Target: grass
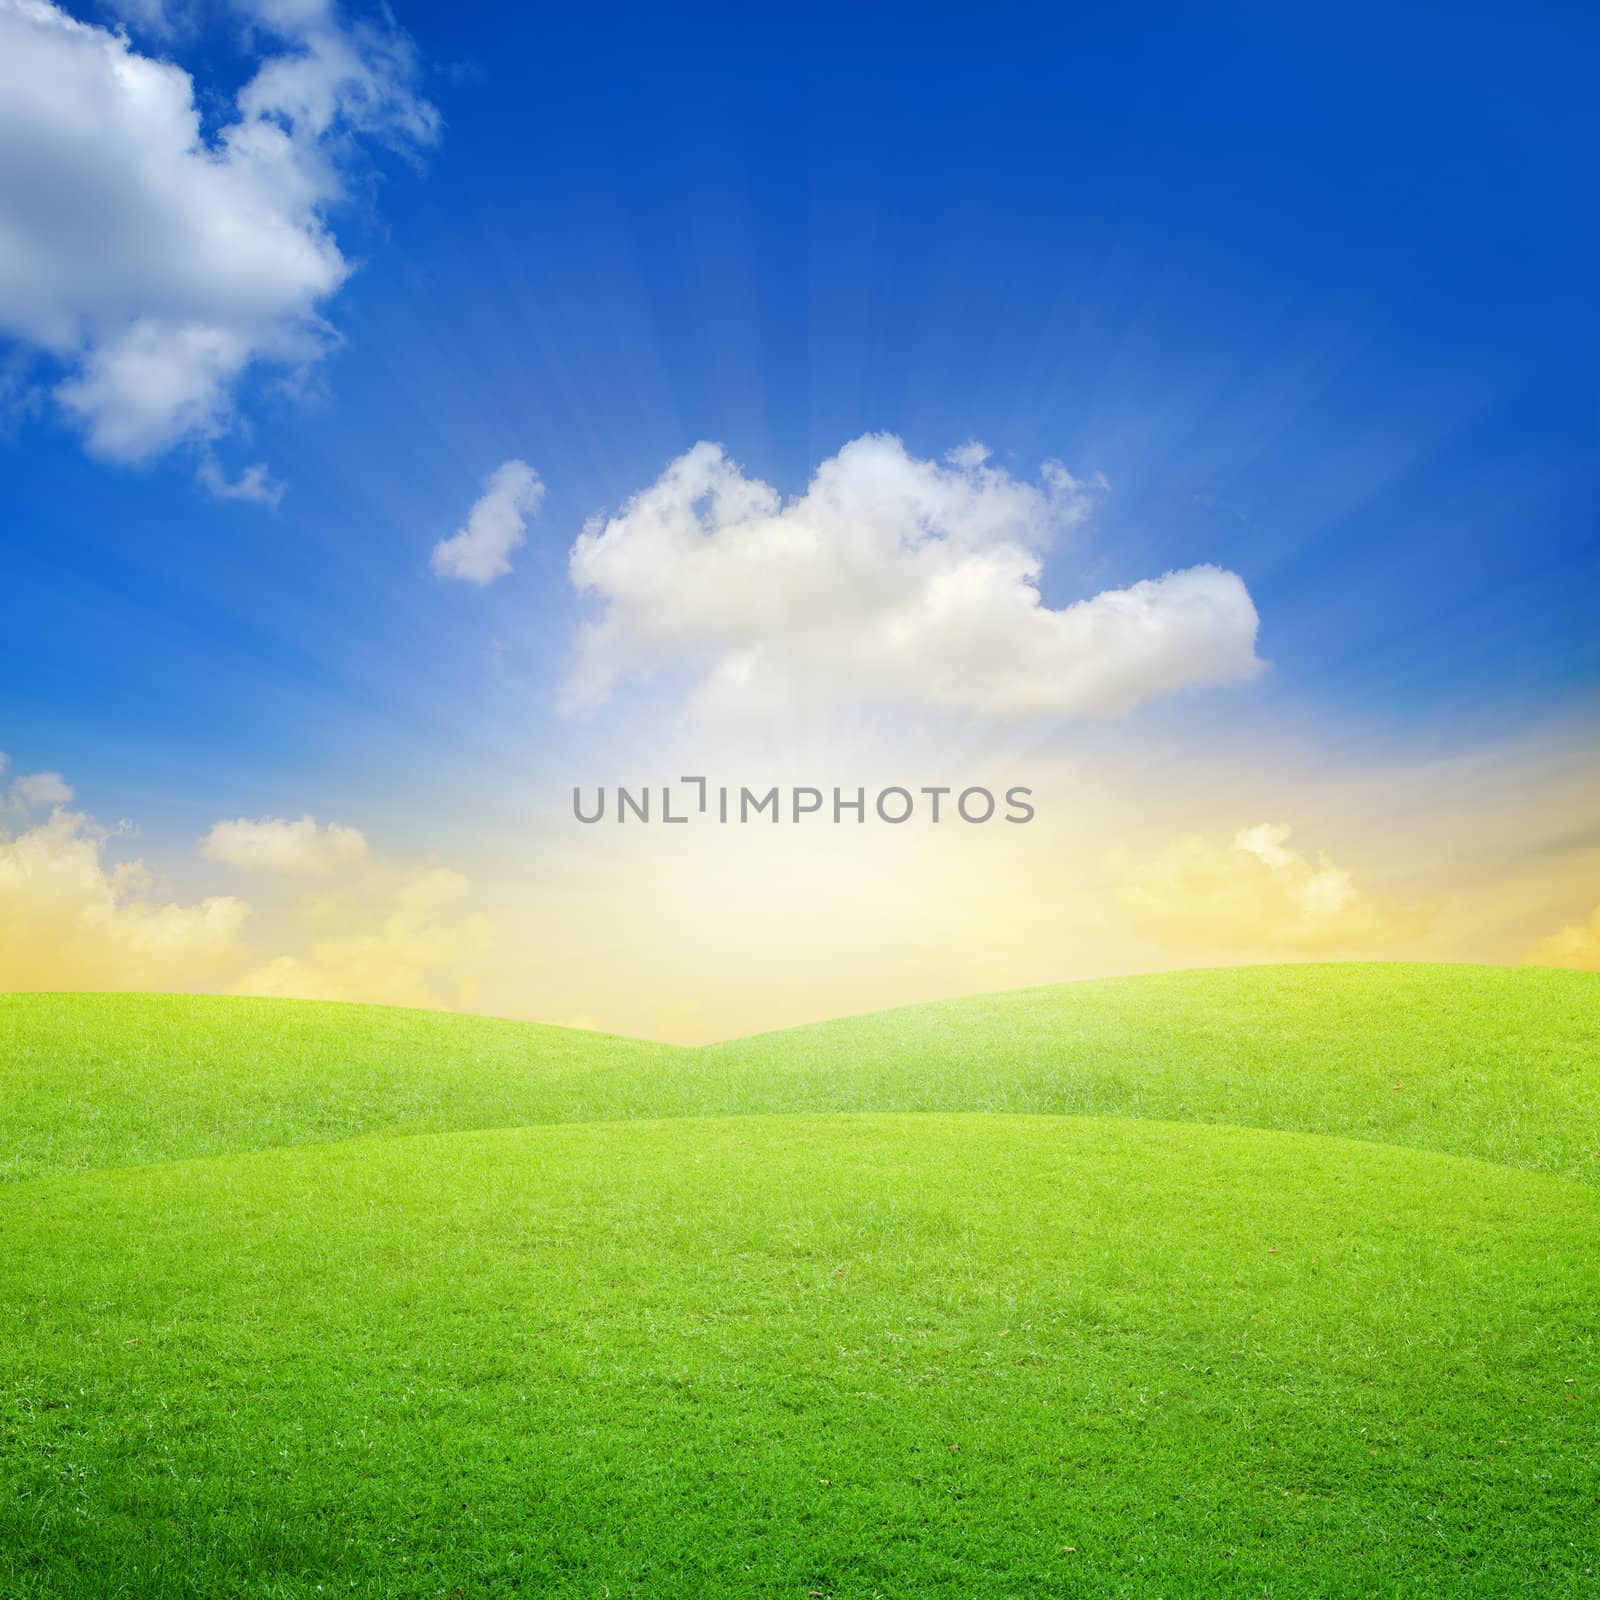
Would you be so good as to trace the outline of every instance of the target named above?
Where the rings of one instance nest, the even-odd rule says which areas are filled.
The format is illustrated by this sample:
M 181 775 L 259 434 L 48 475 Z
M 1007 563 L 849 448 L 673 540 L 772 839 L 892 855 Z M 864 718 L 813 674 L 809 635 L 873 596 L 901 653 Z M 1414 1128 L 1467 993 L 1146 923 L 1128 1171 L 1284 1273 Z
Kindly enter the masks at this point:
M 165 995 L 0 995 L 0 1179 L 349 1138 L 636 1118 L 853 1111 L 967 1111 L 1133 1117 L 1235 1124 L 1344 1136 L 1467 1155 L 1600 1183 L 1600 973 L 1390 963 L 1221 969 L 1079 983 L 902 1009 L 688 1050 L 528 1023 L 375 1007 Z
M 472 1019 L 356 1008 L 148 997 L 17 997 L 0 1006 L 8 1063 L 0 1135 L 15 1181 L 0 1187 L 0 1596 L 79 1596 L 927 1596 L 1583 1596 L 1600 1592 L 1599 1197 L 1580 1153 L 1595 1137 L 1597 979 L 1486 968 L 1267 968 L 1087 985 L 927 1007 L 688 1052 Z

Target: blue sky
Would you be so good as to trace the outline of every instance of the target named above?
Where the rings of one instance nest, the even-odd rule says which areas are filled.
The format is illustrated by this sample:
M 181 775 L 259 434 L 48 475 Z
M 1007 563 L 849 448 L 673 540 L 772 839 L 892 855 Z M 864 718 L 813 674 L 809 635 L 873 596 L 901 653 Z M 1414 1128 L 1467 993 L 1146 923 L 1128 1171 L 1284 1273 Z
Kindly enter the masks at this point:
M 747 472 L 792 495 L 849 439 L 886 430 L 924 459 L 976 438 L 1020 478 L 1050 457 L 1110 483 L 1088 526 L 1046 561 L 1040 595 L 1049 607 L 1202 562 L 1240 575 L 1260 617 L 1258 682 L 1138 714 L 1150 739 L 1318 726 L 1376 752 L 1472 749 L 1545 721 L 1590 726 L 1599 662 L 1594 158 L 1599 30 L 1581 8 L 1243 8 L 989 10 L 944 21 L 858 6 L 769 19 L 726 7 L 550 18 L 533 9 L 404 4 L 395 19 L 415 43 L 414 94 L 438 109 L 435 139 L 354 139 L 325 222 L 354 271 L 316 306 L 338 338 L 287 395 L 272 363 L 246 366 L 227 426 L 131 465 L 97 458 L 52 393 L 71 360 L 10 325 L 8 423 L 0 450 L 0 581 L 12 602 L 0 644 L 0 743 L 18 764 L 61 770 L 102 817 L 136 813 L 152 836 L 191 839 L 216 817 L 356 808 L 394 816 L 461 804 L 453 773 L 555 772 L 591 732 L 552 711 L 583 605 L 567 583 L 567 553 L 587 517 L 616 510 L 697 440 L 717 440 Z M 124 12 L 133 47 L 189 71 L 213 137 L 271 46 L 225 7 L 190 9 L 151 29 L 149 6 Z M 461 524 L 489 472 L 513 457 L 534 465 L 548 492 L 510 575 L 486 588 L 437 581 L 429 551 Z M 232 477 L 259 460 L 286 487 L 277 508 L 209 496 L 195 480 L 202 454 Z

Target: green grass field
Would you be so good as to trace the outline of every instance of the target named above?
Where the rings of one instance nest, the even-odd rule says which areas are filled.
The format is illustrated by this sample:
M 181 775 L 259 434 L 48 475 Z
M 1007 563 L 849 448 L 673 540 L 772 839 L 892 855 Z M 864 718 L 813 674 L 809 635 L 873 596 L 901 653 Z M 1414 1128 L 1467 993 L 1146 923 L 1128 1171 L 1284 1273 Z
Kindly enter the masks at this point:
M 1600 1587 L 1600 975 L 1456 967 L 1301 965 L 1077 984 L 875 1015 L 705 1048 L 679 1049 L 528 1025 L 364 1007 L 150 996 L 0 996 L 0 1596 L 934 1596 L 1590 1596 Z

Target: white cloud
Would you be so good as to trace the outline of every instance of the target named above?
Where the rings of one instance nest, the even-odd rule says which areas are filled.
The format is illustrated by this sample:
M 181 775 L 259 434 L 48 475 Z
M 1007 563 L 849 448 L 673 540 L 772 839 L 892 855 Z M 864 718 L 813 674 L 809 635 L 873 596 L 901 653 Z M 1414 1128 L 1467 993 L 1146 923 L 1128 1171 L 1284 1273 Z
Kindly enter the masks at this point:
M 78 990 L 200 985 L 239 955 L 238 933 L 251 908 L 234 897 L 211 897 L 193 905 L 153 903 L 143 897 L 151 881 L 141 861 L 108 868 L 101 859 L 105 835 L 81 815 L 56 808 L 47 821 L 10 838 L 0 833 L 0 975 L 7 990 Z
M 1082 520 L 1104 481 L 1086 485 L 1052 461 L 1033 485 L 990 465 L 982 445 L 964 444 L 942 464 L 916 459 L 891 435 L 869 435 L 848 444 L 820 466 L 804 494 L 785 503 L 768 484 L 748 477 L 713 443 L 698 443 L 612 518 L 586 526 L 570 553 L 573 585 L 602 604 L 599 617 L 581 628 L 566 701 L 574 709 L 604 701 L 619 682 L 666 666 L 686 669 L 697 677 L 696 705 L 705 711 L 780 711 L 799 703 L 866 699 L 924 703 L 1003 715 L 1103 715 L 1181 688 L 1246 680 L 1256 671 L 1257 614 L 1241 578 L 1213 566 L 1195 566 L 1051 609 L 1040 601 L 1042 552 L 1056 534 Z
M 247 870 L 266 871 L 299 876 L 323 876 L 366 861 L 368 851 L 364 836 L 356 829 L 335 824 L 320 827 L 309 813 L 295 821 L 271 818 L 254 820 L 245 818 L 217 822 L 199 844 L 202 855 Z
M 229 479 L 215 459 L 208 454 L 202 460 L 196 472 L 197 481 L 217 500 L 259 504 L 275 510 L 280 504 L 286 487 L 282 481 L 271 475 L 265 463 L 256 463 L 244 469 L 237 478 Z
M 1567 925 L 1537 942 L 1523 957 L 1523 963 L 1583 970 L 1600 970 L 1600 907 L 1597 907 L 1585 923 Z
M 64 370 L 54 395 L 96 454 L 129 463 L 151 459 L 181 442 L 211 441 L 232 427 L 237 381 L 253 363 L 303 370 L 336 341 L 320 310 L 351 270 L 326 221 L 345 189 L 341 163 L 352 133 L 415 145 L 435 137 L 438 117 L 411 87 L 416 68 L 410 43 L 392 28 L 345 23 L 328 4 L 270 0 L 238 8 L 276 47 L 237 96 L 233 119 L 212 135 L 203 130 L 192 79 L 179 65 L 141 53 L 124 34 L 79 22 L 46 0 L 0 0 L 0 333 L 44 353 Z M 267 478 L 246 473 L 234 498 L 267 498 Z M 148 21 L 159 6 L 135 7 Z
M 1321 855 L 1313 859 L 1288 845 L 1291 828 L 1279 822 L 1240 829 L 1226 848 L 1197 837 L 1177 839 L 1152 856 L 1140 859 L 1124 854 L 1117 859 L 1125 874 L 1116 896 L 1136 928 L 1178 948 L 1303 953 L 1364 949 L 1397 944 L 1422 934 L 1430 917 L 1427 908 L 1406 905 L 1358 887 L 1352 872 Z
M 465 525 L 449 538 L 437 542 L 432 553 L 432 569 L 437 576 L 486 585 L 511 572 L 510 554 L 524 543 L 527 522 L 538 514 L 546 489 L 534 469 L 520 459 L 503 462 L 486 480 L 483 493 L 471 508 Z
M 14 804 L 22 809 L 36 810 L 51 809 L 64 806 L 71 802 L 74 792 L 59 772 L 42 771 L 36 773 L 20 775 L 13 781 L 10 792 Z

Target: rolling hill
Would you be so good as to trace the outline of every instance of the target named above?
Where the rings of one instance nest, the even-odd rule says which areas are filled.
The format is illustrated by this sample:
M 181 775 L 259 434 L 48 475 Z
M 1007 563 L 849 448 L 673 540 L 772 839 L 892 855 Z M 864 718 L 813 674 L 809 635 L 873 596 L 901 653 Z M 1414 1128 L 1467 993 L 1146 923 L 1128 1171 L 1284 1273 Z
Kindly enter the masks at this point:
M 1594 1183 L 1600 1077 L 1600 977 L 1552 972 L 1397 966 L 1240 969 L 1084 984 L 891 1012 L 689 1051 L 510 1023 L 369 1008 L 150 996 L 0 999 L 0 1241 L 0 1595 L 1156 1596 L 1587 1595 L 1600 1583 L 1600 1444 L 1593 1306 L 1600 1301 L 1600 1195 Z
M 344 1138 L 635 1118 L 844 1111 L 972 1111 L 1134 1117 L 1229 1123 L 1359 1138 L 1472 1155 L 1600 1184 L 1600 974 L 1543 969 L 1399 964 L 1338 964 L 1234 968 L 1074 983 L 882 1012 L 703 1047 L 680 1048 L 543 1025 L 385 1007 L 173 995 L 0 995 L 0 1179 Z

